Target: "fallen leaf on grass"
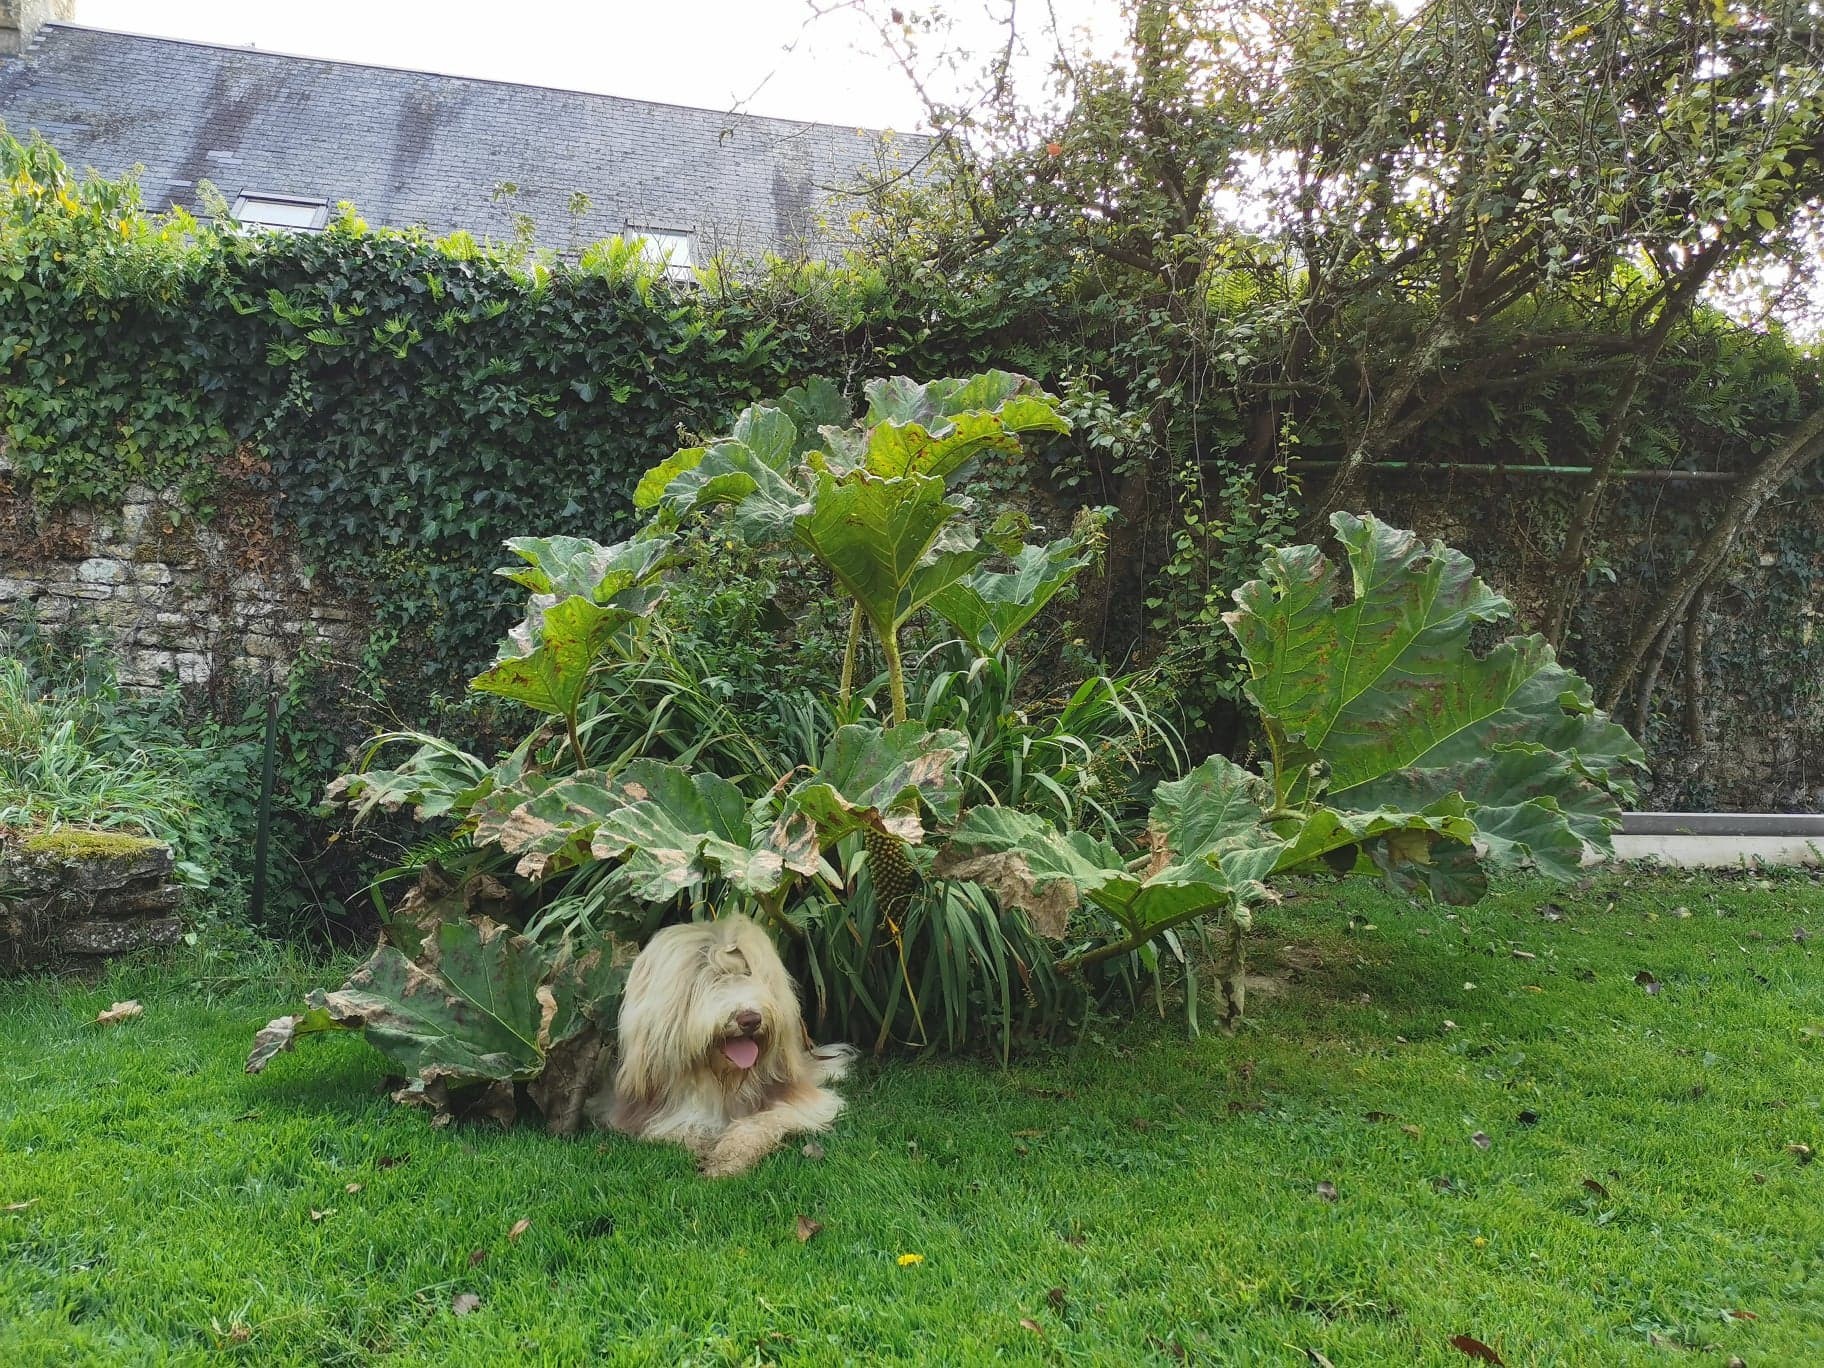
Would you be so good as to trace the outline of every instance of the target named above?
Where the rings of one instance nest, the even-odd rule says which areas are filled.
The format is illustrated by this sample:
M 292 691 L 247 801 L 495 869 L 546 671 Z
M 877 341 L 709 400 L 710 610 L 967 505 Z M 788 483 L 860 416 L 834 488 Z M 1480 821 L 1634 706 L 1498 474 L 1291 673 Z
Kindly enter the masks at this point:
M 350 1182 L 345 1185 L 345 1192 L 350 1195 L 356 1194 L 363 1190 L 364 1184 L 357 1182 Z
M 1813 1149 L 1809 1145 L 1802 1143 L 1791 1143 L 1786 1146 L 1786 1152 L 1796 1157 L 1801 1165 L 1810 1164 L 1815 1156 Z
M 1328 1202 L 1336 1202 L 1338 1198 L 1338 1191 L 1333 1182 L 1326 1180 L 1317 1183 L 1315 1190 L 1316 1194 Z
M 1536 960 L 1537 956 L 1535 953 L 1519 949 L 1515 949 L 1510 952 L 1514 959 L 1527 961 Z
M 1758 1320 L 1758 1314 L 1742 1309 L 1730 1309 L 1727 1313 L 1728 1318 L 1739 1320 L 1753 1321 Z
M 1549 922 L 1558 922 L 1565 920 L 1565 914 L 1562 908 L 1557 904 L 1548 902 L 1540 906 L 1539 911 L 1543 919 Z
M 812 1140 L 802 1146 L 801 1153 L 805 1158 L 814 1162 L 821 1161 L 825 1156 L 825 1149 L 819 1142 Z
M 1482 1341 L 1466 1334 L 1460 1334 L 1451 1337 L 1449 1342 L 1461 1352 L 1471 1358 L 1504 1367 L 1504 1361 L 1496 1350 Z
M 114 1002 L 111 1007 L 97 1014 L 93 1024 L 104 1026 L 113 1025 L 142 1016 L 144 1010 L 142 1004 L 136 1000 Z
M 1516 1120 L 1518 1124 L 1525 1126 L 1532 1126 L 1537 1124 L 1540 1118 L 1538 1113 L 1531 1109 L 1524 1109 L 1517 1114 Z
M 39 1199 L 36 1198 L 0 1206 L 0 1212 L 9 1213 L 21 1212 L 35 1205 Z
M 1400 1130 L 1405 1134 L 1414 1139 L 1418 1139 L 1422 1138 L 1423 1131 L 1421 1126 L 1414 1124 L 1402 1124 Z
M 335 1208 L 322 1210 L 312 1209 L 309 1212 L 309 1218 L 312 1223 L 320 1223 L 328 1217 L 335 1214 Z
M 1489 1136 L 1485 1133 L 1481 1131 L 1477 1131 L 1470 1138 L 1472 1143 L 1480 1149 L 1485 1150 L 1489 1149 L 1492 1143 Z
M 375 1168 L 383 1170 L 409 1163 L 411 1158 L 409 1154 L 395 1156 L 389 1155 L 382 1155 L 375 1162 Z
M 1634 981 L 1642 987 L 1648 996 L 1657 995 L 1661 992 L 1662 985 L 1651 972 L 1642 969 L 1634 977 Z
M 1051 1287 L 1047 1294 L 1048 1301 L 1054 1311 L 1062 1315 L 1065 1310 L 1067 1297 L 1064 1287 Z
M 466 1316 L 479 1309 L 482 1304 L 480 1297 L 473 1293 L 466 1292 L 457 1294 L 452 1300 L 451 1305 L 452 1313 L 458 1317 Z
M 485 1249 L 477 1248 L 468 1254 L 468 1263 L 470 1267 L 477 1267 L 487 1259 L 489 1252 Z
M 896 1260 L 900 1268 L 922 1264 L 925 1257 L 919 1253 L 901 1253 Z
M 1037 1322 L 1029 1318 L 1022 1317 L 1019 1322 L 1021 1328 L 1025 1329 L 1035 1334 L 1042 1336 L 1044 1335 L 1044 1330 Z
M 1766 1174 L 1755 1172 L 1750 1174 L 1752 1179 L 1757 1185 L 1763 1185 L 1767 1182 Z
M 1319 1351 L 1307 1346 L 1304 1351 L 1307 1356 L 1308 1363 L 1314 1368 L 1336 1368 L 1329 1358 Z
M 517 1244 L 532 1224 L 529 1218 L 521 1218 L 510 1229 L 507 1237 L 510 1243 Z
M 1603 1200 L 1608 1200 L 1610 1195 L 1608 1189 L 1601 1183 L 1595 1179 L 1587 1177 L 1581 1181 L 1583 1188 Z
M 795 1226 L 795 1234 L 799 1243 L 806 1243 L 824 1230 L 822 1223 L 801 1214 L 796 1217 Z

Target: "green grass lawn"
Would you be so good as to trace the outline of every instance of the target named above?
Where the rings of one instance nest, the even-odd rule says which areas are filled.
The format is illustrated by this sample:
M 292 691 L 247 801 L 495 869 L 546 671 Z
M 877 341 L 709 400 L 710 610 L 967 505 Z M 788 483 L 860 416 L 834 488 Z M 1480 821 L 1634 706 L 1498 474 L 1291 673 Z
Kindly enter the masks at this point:
M 1178 1015 L 1100 1029 L 1080 1046 L 1016 1062 L 892 1062 L 864 1067 L 821 1160 L 787 1150 L 742 1179 L 706 1184 L 680 1150 L 477 1128 L 438 1129 L 380 1096 L 381 1062 L 356 1039 L 312 1041 L 253 1079 L 239 1069 L 253 1029 L 335 968 L 259 963 L 232 980 L 197 958 L 122 965 L 102 984 L 0 983 L 0 1364 L 191 1362 L 303 1363 L 1178 1362 L 1471 1364 L 1452 1336 L 1473 1335 L 1516 1365 L 1745 1360 L 1750 1365 L 1824 1363 L 1824 1167 L 1789 1146 L 1824 1148 L 1824 887 L 1808 883 L 1660 879 L 1608 880 L 1580 893 L 1525 884 L 1461 913 L 1394 902 L 1368 887 L 1308 894 L 1272 912 L 1253 941 L 1255 959 L 1299 966 L 1238 1037 L 1185 1041 Z M 85 1023 L 124 996 L 144 1001 L 143 1019 L 109 1029 Z M 799 1215 L 823 1226 L 801 1244 Z

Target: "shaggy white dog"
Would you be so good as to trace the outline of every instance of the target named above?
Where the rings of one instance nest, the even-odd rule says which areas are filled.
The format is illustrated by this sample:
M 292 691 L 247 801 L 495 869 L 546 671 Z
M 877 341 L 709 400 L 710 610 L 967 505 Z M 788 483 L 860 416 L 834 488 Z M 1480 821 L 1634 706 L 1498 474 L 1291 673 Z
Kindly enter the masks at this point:
M 768 936 L 752 920 L 734 914 L 713 922 L 673 925 L 660 930 L 641 950 L 631 970 L 619 1017 L 616 1066 L 612 1088 L 591 1105 L 591 1119 L 639 1139 L 680 1144 L 694 1152 L 705 1177 L 729 1176 L 746 1171 L 793 1133 L 826 1131 L 843 1108 L 843 1099 L 823 1086 L 844 1076 L 854 1051 L 848 1046 L 810 1047 L 794 985 Z

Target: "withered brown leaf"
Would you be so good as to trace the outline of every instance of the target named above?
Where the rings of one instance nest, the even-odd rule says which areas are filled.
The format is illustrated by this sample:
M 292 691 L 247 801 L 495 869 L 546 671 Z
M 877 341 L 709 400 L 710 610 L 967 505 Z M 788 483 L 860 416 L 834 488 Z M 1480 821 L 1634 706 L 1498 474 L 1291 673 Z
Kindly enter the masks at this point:
M 136 1000 L 114 1002 L 111 1007 L 98 1013 L 94 1024 L 104 1026 L 113 1025 L 142 1016 L 144 1011 L 142 1004 Z
M 1495 1349 L 1471 1335 L 1459 1334 L 1451 1337 L 1449 1342 L 1461 1352 L 1474 1359 L 1504 1367 L 1504 1360 Z

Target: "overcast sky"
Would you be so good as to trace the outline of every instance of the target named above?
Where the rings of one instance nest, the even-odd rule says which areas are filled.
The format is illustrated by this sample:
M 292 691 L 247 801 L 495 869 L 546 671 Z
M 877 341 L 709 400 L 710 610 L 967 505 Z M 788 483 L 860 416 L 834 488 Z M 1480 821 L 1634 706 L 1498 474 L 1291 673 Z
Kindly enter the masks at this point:
M 889 11 L 893 0 L 864 0 L 865 15 L 837 0 L 822 0 L 820 18 L 806 0 L 374 0 L 77 0 L 75 21 L 101 27 L 302 54 L 579 89 L 725 110 L 908 130 L 920 126 L 920 101 L 882 46 L 873 17 Z M 1005 13 L 1009 0 L 946 0 L 962 41 L 973 50 L 989 51 L 1003 35 L 992 16 Z M 1022 10 L 1022 20 L 1055 11 L 1067 29 L 1113 14 L 1117 0 L 1039 0 Z M 916 0 L 896 0 L 908 10 L 930 7 Z

